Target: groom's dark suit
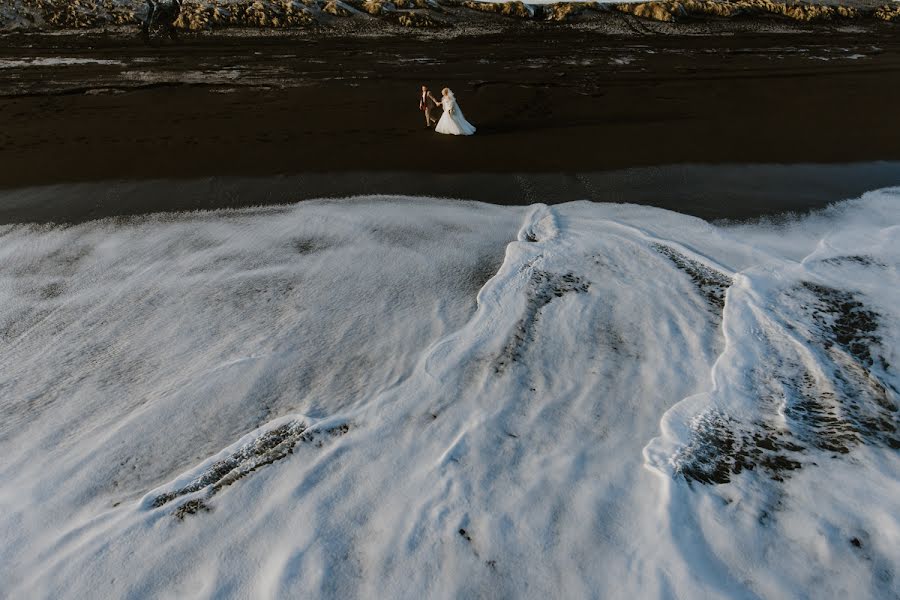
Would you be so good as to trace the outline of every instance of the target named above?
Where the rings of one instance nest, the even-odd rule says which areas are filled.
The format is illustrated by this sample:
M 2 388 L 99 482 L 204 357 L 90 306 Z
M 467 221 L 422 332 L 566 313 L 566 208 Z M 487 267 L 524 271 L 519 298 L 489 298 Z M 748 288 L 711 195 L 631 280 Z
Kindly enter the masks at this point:
M 432 122 L 437 122 L 432 116 L 432 110 L 438 103 L 429 90 L 425 89 L 421 94 L 419 104 L 419 110 L 425 113 L 426 127 L 430 126 Z

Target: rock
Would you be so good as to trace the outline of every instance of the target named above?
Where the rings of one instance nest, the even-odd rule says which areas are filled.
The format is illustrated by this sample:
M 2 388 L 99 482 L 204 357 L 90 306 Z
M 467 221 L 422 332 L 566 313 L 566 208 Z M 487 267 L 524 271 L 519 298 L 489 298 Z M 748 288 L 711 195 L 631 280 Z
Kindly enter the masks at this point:
M 366 0 L 358 7 L 363 11 L 374 16 L 378 16 L 394 8 L 392 4 L 388 2 L 384 2 L 381 0 Z
M 561 2 L 553 4 L 549 4 L 543 7 L 545 20 L 556 21 L 565 21 L 584 12 L 585 10 L 597 8 L 597 2 Z
M 347 6 L 337 0 L 328 0 L 321 10 L 325 13 L 340 17 L 350 17 L 352 14 L 351 10 L 346 7 Z
M 641 18 L 664 22 L 675 22 L 675 16 L 673 9 L 677 3 L 673 2 L 647 2 L 645 3 L 628 3 L 615 5 L 615 9 Z
M 467 8 L 474 10 L 507 16 L 511 16 L 521 18 L 531 18 L 534 13 L 534 9 L 523 2 L 517 0 L 509 2 L 480 2 L 476 0 L 468 0 L 462 4 Z
M 892 5 L 887 5 L 876 8 L 873 14 L 875 18 L 889 22 L 900 19 L 900 4 L 896 4 Z
M 683 17 L 721 17 L 726 18 L 741 14 L 774 15 L 786 17 L 792 20 L 804 22 L 816 20 L 830 20 L 836 18 L 859 18 L 859 11 L 852 7 L 776 2 L 772 0 L 737 0 L 733 1 L 699 0 L 663 0 L 636 4 L 618 4 L 613 6 L 617 10 L 647 19 L 666 22 L 673 22 Z
M 358 11 L 409 27 L 426 27 L 446 24 L 433 16 L 447 8 L 461 8 L 495 15 L 560 22 L 574 19 L 590 11 L 601 12 L 612 10 L 633 15 L 639 18 L 663 22 L 675 22 L 688 18 L 729 18 L 740 15 L 773 16 L 803 22 L 822 20 L 869 18 L 900 22 L 900 3 L 888 4 L 876 9 L 862 11 L 850 6 L 810 4 L 791 1 L 762 0 L 649 0 L 634 4 L 600 5 L 593 1 L 551 4 L 536 6 L 517 0 L 509 2 L 480 2 L 473 0 L 185 0 L 181 12 L 174 24 L 180 29 L 192 31 L 229 27 L 253 27 L 280 28 L 303 27 L 315 22 L 317 16 L 357 17 Z M 16 12 L 4 13 L 8 22 L 4 24 L 0 16 L 0 26 L 53 29 L 74 29 L 136 24 L 142 19 L 146 9 L 143 0 L 15 0 Z

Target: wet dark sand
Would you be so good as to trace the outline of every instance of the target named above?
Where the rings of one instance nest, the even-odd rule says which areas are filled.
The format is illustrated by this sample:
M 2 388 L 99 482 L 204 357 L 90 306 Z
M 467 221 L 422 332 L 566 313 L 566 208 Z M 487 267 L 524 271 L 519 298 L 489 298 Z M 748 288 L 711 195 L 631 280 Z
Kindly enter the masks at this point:
M 0 190 L 0 224 L 23 222 L 72 223 L 107 217 L 124 216 L 152 213 L 285 204 L 309 199 L 338 198 L 372 194 L 452 198 L 510 205 L 541 203 L 552 204 L 578 200 L 646 204 L 708 219 L 750 219 L 789 212 L 800 213 L 861 195 L 867 191 L 900 184 L 900 161 L 841 165 L 675 165 L 572 174 L 509 173 L 435 174 L 408 172 L 354 172 L 254 177 L 208 177 L 195 179 L 135 180 L 60 184 Z
M 0 221 L 66 221 L 154 211 L 266 204 L 313 197 L 384 193 L 455 197 L 505 203 L 582 199 L 646 202 L 708 218 L 742 218 L 786 210 L 803 210 L 885 185 L 900 184 L 897 162 L 900 158 L 900 115 L 891 103 L 891 90 L 900 89 L 900 41 L 893 28 L 856 32 L 625 37 L 538 27 L 516 33 L 452 39 L 303 37 L 187 37 L 181 44 L 152 49 L 127 40 L 94 36 L 12 36 L 0 50 L 0 61 L 8 61 L 0 76 L 0 190 L 73 183 L 105 183 L 48 195 L 48 188 L 2 194 Z M 479 134 L 471 138 L 442 137 L 424 129 L 416 105 L 418 84 L 450 85 Z M 60 56 L 117 63 L 35 67 L 20 62 Z

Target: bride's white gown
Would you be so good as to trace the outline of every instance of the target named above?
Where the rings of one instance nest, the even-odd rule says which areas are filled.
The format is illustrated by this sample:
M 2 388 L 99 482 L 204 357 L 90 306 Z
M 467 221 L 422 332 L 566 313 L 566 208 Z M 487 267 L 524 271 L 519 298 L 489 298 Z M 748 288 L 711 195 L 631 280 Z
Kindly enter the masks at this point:
M 443 98 L 440 104 L 443 106 L 443 114 L 435 128 L 436 133 L 455 135 L 472 135 L 476 132 L 476 128 L 467 121 L 457 103 L 452 92 Z

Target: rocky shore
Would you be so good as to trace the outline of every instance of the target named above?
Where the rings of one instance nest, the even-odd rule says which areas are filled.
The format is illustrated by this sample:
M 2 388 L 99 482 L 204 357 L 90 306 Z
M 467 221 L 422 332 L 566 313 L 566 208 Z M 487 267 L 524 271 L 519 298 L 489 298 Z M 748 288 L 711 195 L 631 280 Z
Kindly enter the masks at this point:
M 370 26 L 395 26 L 432 29 L 464 24 L 492 23 L 501 20 L 582 23 L 597 22 L 627 14 L 643 20 L 670 23 L 691 23 L 741 18 L 765 21 L 799 22 L 863 21 L 900 22 L 900 3 L 879 4 L 865 0 L 843 4 L 784 2 L 769 0 L 659 0 L 639 3 L 562 2 L 551 4 L 530 4 L 519 1 L 505 2 L 481 2 L 474 0 L 186 0 L 175 25 L 183 31 L 203 31 L 236 28 L 290 29 L 297 28 L 327 28 L 340 25 L 341 21 L 364 21 Z M 64 29 L 97 29 L 136 25 L 146 17 L 146 3 L 142 0 L 0 0 L 0 31 L 46 31 Z

